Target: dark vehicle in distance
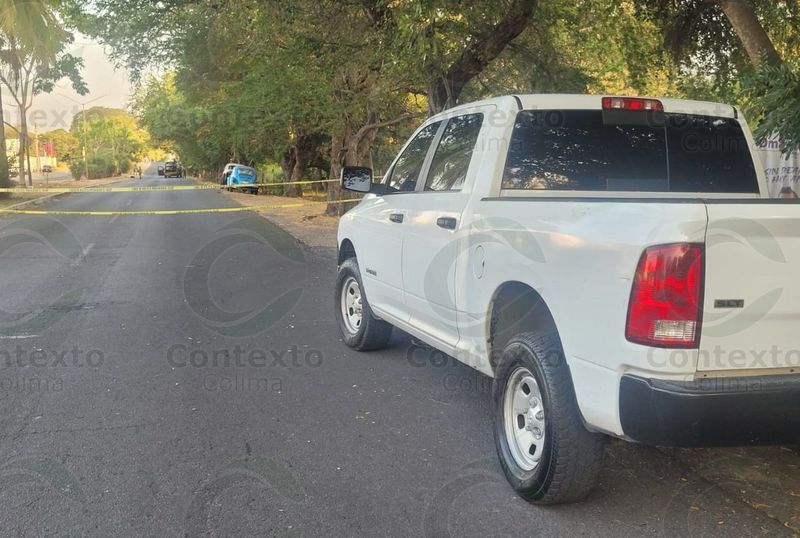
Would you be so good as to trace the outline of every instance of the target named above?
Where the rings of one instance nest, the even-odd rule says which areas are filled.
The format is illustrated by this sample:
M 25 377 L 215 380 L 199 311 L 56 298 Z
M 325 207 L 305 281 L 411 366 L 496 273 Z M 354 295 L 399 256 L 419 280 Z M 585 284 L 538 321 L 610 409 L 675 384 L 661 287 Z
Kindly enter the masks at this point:
M 184 174 L 183 166 L 177 161 L 167 161 L 164 166 L 164 170 L 163 174 L 165 178 L 182 178 Z
M 52 173 L 53 171 L 53 170 L 52 166 L 48 164 L 49 165 L 43 165 L 41 171 L 43 173 Z

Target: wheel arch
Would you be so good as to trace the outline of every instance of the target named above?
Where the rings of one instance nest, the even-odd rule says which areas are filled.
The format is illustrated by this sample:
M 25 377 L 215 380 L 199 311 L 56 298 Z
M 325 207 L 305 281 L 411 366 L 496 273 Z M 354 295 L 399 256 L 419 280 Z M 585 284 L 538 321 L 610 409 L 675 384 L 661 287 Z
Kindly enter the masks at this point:
M 494 372 L 506 343 L 517 334 L 524 332 L 531 332 L 554 333 L 560 341 L 560 337 L 554 317 L 550 308 L 540 293 L 532 285 L 519 281 L 506 281 L 497 287 L 489 304 L 486 320 L 487 348 L 491 368 Z
M 357 258 L 356 252 L 353 244 L 351 240 L 347 238 L 344 238 L 339 246 L 338 253 L 337 266 L 341 266 L 344 261 L 350 258 Z

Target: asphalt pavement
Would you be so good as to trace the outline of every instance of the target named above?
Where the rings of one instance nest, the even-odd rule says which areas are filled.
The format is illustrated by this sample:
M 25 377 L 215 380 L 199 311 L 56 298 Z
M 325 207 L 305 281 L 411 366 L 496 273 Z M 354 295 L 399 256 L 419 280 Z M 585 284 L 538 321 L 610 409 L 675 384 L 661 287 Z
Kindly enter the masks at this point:
M 534 507 L 518 499 L 507 486 L 496 461 L 490 419 L 489 379 L 396 333 L 389 350 L 361 355 L 341 343 L 333 315 L 334 251 L 308 248 L 268 221 L 248 212 L 165 216 L 9 216 L 0 218 L 0 529 L 2 536 L 653 536 L 790 535 L 788 528 L 734 497 L 723 486 L 693 475 L 681 462 L 661 450 L 618 442 L 610 443 L 599 486 L 586 502 L 560 507 Z M 216 191 L 82 193 L 56 198 L 36 209 L 71 210 L 139 210 L 229 207 L 235 203 Z M 121 185 L 178 185 L 188 181 L 148 177 Z

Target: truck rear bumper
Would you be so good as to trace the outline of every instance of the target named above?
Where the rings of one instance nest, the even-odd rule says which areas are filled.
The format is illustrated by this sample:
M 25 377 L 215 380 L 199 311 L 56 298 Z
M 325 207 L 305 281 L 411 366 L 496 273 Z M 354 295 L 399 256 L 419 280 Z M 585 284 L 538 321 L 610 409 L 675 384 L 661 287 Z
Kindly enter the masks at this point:
M 628 374 L 622 377 L 620 387 L 620 420 L 625 435 L 633 440 L 652 445 L 686 447 L 764 445 L 800 442 L 800 374 L 748 377 L 711 378 L 685 382 L 651 379 Z

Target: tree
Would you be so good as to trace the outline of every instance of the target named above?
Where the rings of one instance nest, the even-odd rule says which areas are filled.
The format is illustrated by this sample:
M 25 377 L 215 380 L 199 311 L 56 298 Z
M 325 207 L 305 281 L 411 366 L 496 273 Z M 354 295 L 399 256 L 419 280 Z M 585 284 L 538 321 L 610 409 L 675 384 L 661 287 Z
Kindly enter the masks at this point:
M 428 3 L 427 16 L 423 19 L 425 26 L 421 28 L 422 44 L 430 53 L 423 55 L 424 69 L 427 75 L 427 95 L 430 114 L 434 114 L 455 105 L 464 88 L 477 76 L 481 74 L 504 50 L 514 40 L 524 31 L 534 15 L 539 0 L 514 0 L 504 3 L 495 1 L 484 4 L 483 9 L 475 8 L 464 10 L 463 4 L 450 2 Z M 486 25 L 484 21 L 493 21 L 493 14 L 499 11 L 502 16 L 497 21 Z M 461 28 L 460 20 L 466 20 L 465 28 Z M 483 4 L 476 2 L 474 7 Z
M 741 41 L 752 63 L 756 66 L 766 63 L 775 66 L 780 65 L 783 61 L 760 22 L 752 4 L 743 0 L 716 0 L 719 6 Z
M 676 86 L 675 64 L 664 49 L 660 28 L 650 20 L 641 18 L 630 0 L 583 0 L 579 2 L 549 2 L 540 4 L 530 24 L 462 93 L 462 100 L 471 101 L 490 95 L 537 93 L 578 93 L 632 95 L 666 95 L 681 96 L 682 90 Z
M 131 163 L 142 158 L 149 145 L 149 134 L 139 126 L 136 118 L 124 110 L 99 107 L 93 107 L 73 117 L 71 135 L 77 142 L 76 152 L 86 147 L 89 166 L 89 179 L 127 172 Z M 78 175 L 82 174 L 82 163 L 73 163 L 73 173 Z M 84 118 L 87 123 L 84 128 Z
M 0 46 L 5 47 L 13 40 L 11 36 L 15 35 L 28 47 L 36 49 L 40 48 L 39 37 L 47 25 L 46 6 L 39 2 L 23 2 L 9 1 L 0 6 Z M 0 161 L 0 187 L 6 188 L 10 186 L 9 167 L 6 159 L 7 151 L 2 84 L 0 84 L 0 125 L 4 126 L 0 134 L 0 153 L 3 157 Z
M 772 133 L 779 133 L 786 152 L 800 146 L 800 57 L 797 52 L 800 41 L 800 3 L 796 0 L 637 0 L 637 6 L 641 13 L 662 28 L 666 46 L 680 68 L 680 87 L 686 95 L 696 98 L 732 102 L 744 108 L 752 123 L 756 125 L 755 134 L 760 140 Z
M 220 1 L 216 3 L 167 1 L 151 5 L 127 0 L 97 0 L 93 14 L 82 13 L 83 28 L 108 43 L 115 56 L 137 74 L 153 63 L 176 65 L 174 80 L 178 101 L 192 112 L 190 133 L 203 132 L 201 148 L 196 136 L 177 145 L 194 155 L 204 154 L 202 163 L 212 168 L 240 155 L 280 163 L 287 182 L 296 183 L 310 169 L 328 164 L 330 177 L 337 177 L 341 166 L 368 160 L 380 130 L 411 122 L 432 102 L 432 112 L 455 103 L 462 89 L 496 57 L 527 25 L 537 3 L 533 0 L 481 1 L 477 7 L 465 10 L 463 3 L 451 1 L 368 2 L 299 1 L 289 4 L 275 0 Z M 420 12 L 428 21 L 429 34 L 422 42 L 413 21 Z M 425 63 L 414 53 L 428 49 L 438 51 Z M 150 113 L 146 122 L 155 133 L 161 120 Z M 330 185 L 329 198 L 335 203 L 341 195 L 337 185 Z M 300 195 L 300 186 L 290 185 L 286 192 Z M 179 119 L 183 115 L 172 107 L 170 117 Z M 150 104 L 165 105 L 165 100 L 151 99 Z M 459 22 L 458 12 L 466 10 L 467 17 Z M 330 211 L 339 211 L 339 204 L 331 204 Z M 426 92 L 434 97 L 426 102 Z M 446 93 L 450 100 L 438 98 Z
M 277 0 L 166 0 L 145 3 L 138 0 L 94 0 L 91 13 L 77 9 L 71 14 L 85 32 L 100 38 L 140 82 L 133 110 L 161 145 L 176 149 L 184 161 L 212 176 L 230 159 L 281 166 L 290 196 L 304 193 L 298 181 L 323 170 L 334 180 L 345 165 L 375 164 L 375 157 L 390 159 L 420 117 L 457 104 L 498 94 L 560 91 L 613 94 L 649 94 L 728 101 L 743 106 L 778 102 L 764 91 L 762 68 L 784 69 L 783 80 L 789 80 L 786 58 L 798 57 L 798 0 L 552 0 L 546 3 L 533 0 L 350 0 L 297 0 L 290 3 Z M 764 32 L 783 62 L 779 68 L 772 60 L 755 69 L 752 50 L 767 49 Z M 343 194 L 335 181 L 327 187 L 328 213 L 341 213 Z M 169 71 L 159 80 L 143 76 L 151 66 L 163 70 Z M 759 88 L 758 93 L 746 94 L 747 87 Z M 752 13 L 764 31 L 759 35 Z M 758 87 L 747 81 L 759 75 Z M 783 118 L 795 117 L 782 108 Z
M 45 11 L 39 2 L 19 2 L 9 1 L 0 6 L 0 47 L 6 47 L 13 39 L 9 36 L 18 35 L 18 39 L 22 39 L 25 45 L 32 48 L 39 48 L 37 41 L 41 31 L 46 24 L 46 19 L 43 15 Z M 2 83 L 0 86 L 0 125 L 4 126 L 0 134 L 0 153 L 3 157 L 0 161 L 0 187 L 6 188 L 10 186 L 9 167 L 6 159 L 7 151 L 4 111 Z
M 59 161 L 69 163 L 78 156 L 80 151 L 78 139 L 70 132 L 63 129 L 59 129 L 47 132 L 39 136 L 42 144 L 51 144 Z
M 755 68 L 755 73 L 744 83 L 744 93 L 749 101 L 749 111 L 759 122 L 755 135 L 762 140 L 773 133 L 779 134 L 785 153 L 800 147 L 800 76 L 797 70 L 800 66 L 792 66 L 782 58 L 760 20 L 753 6 L 743 0 L 718 0 L 719 5 L 737 35 Z M 787 11 L 786 15 L 797 15 L 798 5 L 794 3 L 795 12 Z
M 0 83 L 6 87 L 13 101 L 19 109 L 20 123 L 20 178 L 24 180 L 26 167 L 28 171 L 28 182 L 32 183 L 30 168 L 29 141 L 27 115 L 35 95 L 42 92 L 50 91 L 57 81 L 66 77 L 71 78 L 74 89 L 83 95 L 88 91 L 79 73 L 83 61 L 65 52 L 65 48 L 72 40 L 72 36 L 60 25 L 56 12 L 57 3 L 52 0 L 7 0 L 0 8 Z

